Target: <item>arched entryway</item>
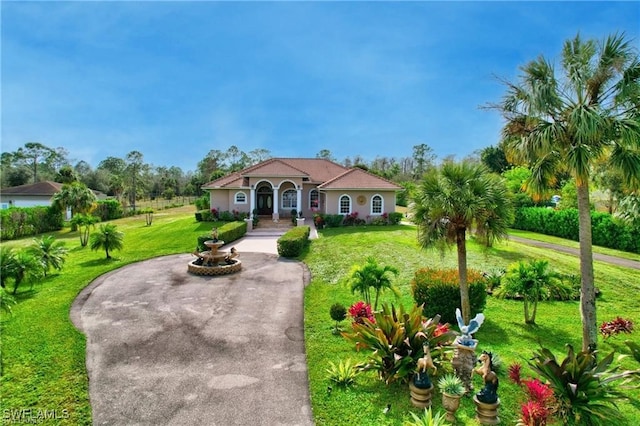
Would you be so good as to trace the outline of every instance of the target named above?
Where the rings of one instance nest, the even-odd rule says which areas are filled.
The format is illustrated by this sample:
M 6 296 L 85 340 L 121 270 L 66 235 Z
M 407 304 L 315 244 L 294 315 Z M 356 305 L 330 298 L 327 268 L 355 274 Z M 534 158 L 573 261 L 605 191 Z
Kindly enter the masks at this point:
M 257 214 L 261 216 L 266 215 L 272 216 L 273 212 L 273 189 L 268 185 L 262 185 L 257 189 L 256 194 L 256 204 Z

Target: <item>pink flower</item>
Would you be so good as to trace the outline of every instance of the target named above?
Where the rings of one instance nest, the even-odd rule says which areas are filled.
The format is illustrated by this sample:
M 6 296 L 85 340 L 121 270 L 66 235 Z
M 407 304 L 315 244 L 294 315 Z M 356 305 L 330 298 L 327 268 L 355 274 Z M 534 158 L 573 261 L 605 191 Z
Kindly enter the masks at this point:
M 372 312 L 371 306 L 363 301 L 360 301 L 355 303 L 349 308 L 348 313 L 353 319 L 355 323 L 364 324 L 364 317 L 375 324 L 375 319 Z

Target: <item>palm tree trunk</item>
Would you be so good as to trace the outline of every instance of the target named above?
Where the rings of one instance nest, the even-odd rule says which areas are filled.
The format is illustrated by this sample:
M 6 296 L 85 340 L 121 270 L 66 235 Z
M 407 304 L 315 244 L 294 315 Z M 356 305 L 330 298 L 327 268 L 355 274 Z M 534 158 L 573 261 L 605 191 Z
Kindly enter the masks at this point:
M 581 282 L 580 307 L 582 326 L 582 351 L 595 350 L 597 343 L 597 326 L 595 292 L 593 266 L 592 243 L 592 235 L 590 209 L 588 181 L 586 179 L 581 183 L 577 185 L 577 192 L 579 216 L 580 263 Z
M 466 244 L 466 227 L 462 226 L 457 228 L 456 233 L 456 239 L 458 259 L 458 267 L 461 302 L 461 309 L 464 322 L 468 324 L 470 320 L 470 314 L 469 293 L 467 279 L 467 267 Z

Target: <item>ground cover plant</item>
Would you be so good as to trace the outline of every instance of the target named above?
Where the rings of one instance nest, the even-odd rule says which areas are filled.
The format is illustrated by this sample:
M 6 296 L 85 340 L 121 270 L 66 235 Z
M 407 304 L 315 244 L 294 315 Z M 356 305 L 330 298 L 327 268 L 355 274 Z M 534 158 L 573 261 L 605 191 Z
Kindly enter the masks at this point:
M 421 250 L 416 240 L 416 228 L 411 226 L 332 228 L 320 230 L 320 239 L 312 240 L 309 250 L 300 258 L 310 267 L 312 279 L 305 292 L 305 336 L 311 395 L 314 417 L 317 424 L 330 425 L 365 424 L 370 425 L 399 425 L 413 420 L 411 413 L 421 415 L 422 411 L 410 405 L 408 385 L 399 381 L 386 385 L 372 372 L 363 372 L 352 385 L 345 389 L 333 387 L 331 392 L 326 391 L 330 382 L 326 372 L 329 360 L 335 363 L 344 358 L 357 363 L 366 362 L 369 352 L 356 352 L 353 345 L 331 332 L 335 325 L 327 313 L 333 303 L 351 306 L 358 296 L 351 294 L 347 279 L 351 266 L 364 263 L 368 257 L 374 256 L 379 264 L 395 266 L 400 272 L 394 282 L 401 294 L 398 299 L 390 293 L 381 294 L 381 303 L 403 304 L 407 308 L 414 302 L 410 289 L 410 283 L 416 270 L 426 267 L 441 268 L 455 268 L 457 263 L 456 253 L 454 249 L 441 256 L 437 250 Z M 566 353 L 566 344 L 581 347 L 581 325 L 578 301 L 539 301 L 536 325 L 522 323 L 522 300 L 500 299 L 489 296 L 485 310 L 486 320 L 475 336 L 479 341 L 478 352 L 486 349 L 498 354 L 505 366 L 517 362 L 523 365 L 523 374 L 528 377 L 535 377 L 527 363 L 541 343 L 561 360 Z M 468 267 L 484 271 L 503 269 L 518 261 L 545 260 L 557 271 L 564 274 L 576 273 L 580 263 L 577 257 L 510 241 L 499 243 L 488 249 L 470 239 L 468 243 Z M 595 261 L 595 277 L 602 294 L 598 301 L 599 319 L 609 320 L 618 316 L 634 319 L 640 309 L 640 299 L 628 296 L 640 290 L 640 271 L 619 267 Z M 506 371 L 500 374 L 500 414 L 503 424 L 515 424 L 520 417 L 523 400 L 521 386 L 508 381 Z M 634 334 L 625 334 L 599 339 L 599 348 L 604 355 L 612 352 L 630 354 L 631 350 L 625 344 L 625 340 L 634 340 Z M 617 404 L 626 420 L 617 423 L 631 425 L 640 415 L 640 393 L 637 389 L 627 392 L 633 400 Z M 459 424 L 476 425 L 474 403 L 465 397 L 456 415 Z M 638 369 L 638 365 L 631 356 L 620 362 L 623 369 Z M 434 411 L 442 410 L 441 398 L 435 396 L 432 401 Z M 480 389 L 482 383 L 477 375 L 474 379 L 476 389 Z

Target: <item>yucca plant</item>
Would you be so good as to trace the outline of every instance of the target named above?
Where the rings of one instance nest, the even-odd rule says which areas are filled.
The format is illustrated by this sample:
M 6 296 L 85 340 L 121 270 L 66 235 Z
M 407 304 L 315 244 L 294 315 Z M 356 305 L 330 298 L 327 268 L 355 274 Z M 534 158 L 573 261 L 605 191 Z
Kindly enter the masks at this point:
M 433 413 L 431 408 L 428 409 L 425 409 L 423 415 L 419 416 L 412 412 L 410 413 L 412 417 L 413 421 L 405 421 L 402 426 L 446 426 L 451 424 L 446 420 L 442 412 Z
M 350 358 L 345 360 L 341 360 L 336 364 L 330 361 L 329 363 L 329 367 L 325 370 L 328 374 L 330 380 L 338 385 L 343 386 L 348 386 L 354 383 L 356 377 L 359 372 L 358 365 L 353 363 Z
M 438 387 L 440 391 L 449 395 L 457 396 L 461 396 L 465 393 L 465 389 L 464 385 L 462 381 L 459 377 L 452 373 L 448 373 L 442 377 L 438 381 Z
M 584 351 L 576 353 L 571 345 L 567 345 L 568 350 L 566 358 L 560 363 L 549 349 L 542 347 L 534 355 L 529 364 L 532 370 L 548 382 L 553 391 L 557 404 L 554 410 L 554 415 L 566 425 L 583 425 L 587 426 L 612 424 L 617 421 L 625 421 L 617 407 L 616 401 L 625 398 L 622 385 L 626 384 L 626 379 L 630 379 L 634 373 L 630 371 L 617 372 L 618 367 L 611 367 L 614 357 L 614 351 L 598 362 L 597 357 L 597 351 Z M 623 380 L 619 387 L 615 382 Z
M 440 370 L 441 359 L 446 345 L 450 344 L 455 336 L 454 332 L 439 324 L 439 316 L 427 320 L 422 314 L 422 306 L 414 306 L 408 313 L 401 304 L 397 309 L 394 305 L 383 304 L 381 311 L 374 313 L 375 322 L 365 319 L 360 323 L 353 323 L 353 332 L 342 332 L 343 337 L 355 344 L 357 350 L 370 349 L 372 352 L 362 370 L 376 370 L 381 379 L 388 384 L 394 381 L 407 379 L 415 371 L 417 360 L 424 355 L 423 345 L 428 342 L 433 362 Z

